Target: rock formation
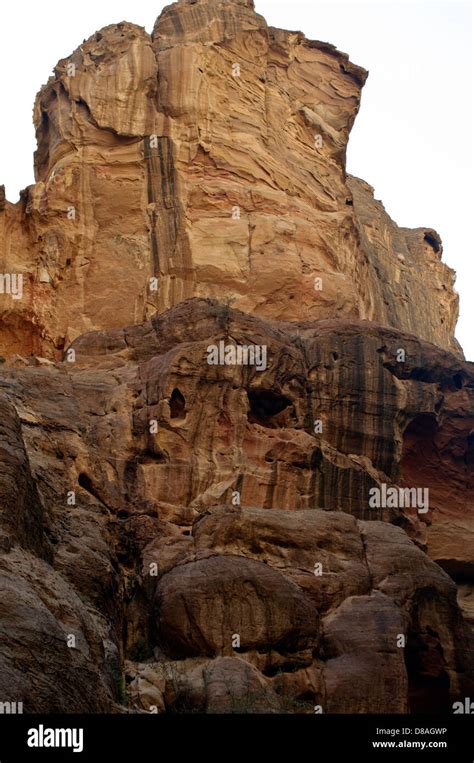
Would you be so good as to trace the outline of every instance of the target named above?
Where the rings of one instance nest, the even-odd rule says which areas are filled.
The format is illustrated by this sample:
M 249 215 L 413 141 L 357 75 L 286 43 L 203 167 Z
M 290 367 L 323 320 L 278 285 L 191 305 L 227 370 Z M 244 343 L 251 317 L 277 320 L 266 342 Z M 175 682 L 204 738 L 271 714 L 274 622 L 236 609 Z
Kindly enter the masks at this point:
M 275 320 L 303 320 L 339 317 L 365 319 L 404 330 L 442 347 L 460 352 L 453 335 L 458 311 L 452 271 L 441 262 L 442 243 L 435 231 L 398 229 L 373 197 L 372 188 L 345 174 L 346 147 L 367 73 L 330 45 L 308 40 L 301 34 L 270 28 L 250 3 L 219 0 L 181 1 L 164 9 L 151 35 L 127 22 L 102 29 L 56 66 L 54 75 L 37 96 L 34 113 L 38 145 L 35 160 L 36 184 L 25 191 L 19 204 L 0 207 L 2 271 L 24 273 L 24 299 L 4 299 L 1 305 L 3 351 L 33 353 L 59 360 L 66 345 L 86 331 L 133 325 L 190 297 L 235 298 L 236 308 Z
M 0 338 L 0 580 L 1 588 L 0 701 L 24 702 L 25 712 L 195 712 L 304 713 L 447 712 L 474 692 L 474 516 L 474 370 L 453 338 L 458 311 L 452 271 L 441 262 L 442 244 L 435 230 L 397 228 L 365 182 L 345 175 L 345 151 L 367 73 L 330 45 L 267 26 L 248 0 L 182 0 L 164 9 L 151 35 L 126 22 L 102 29 L 59 64 L 36 101 L 36 181 L 13 206 L 0 191 L 2 280 Z M 418 505 L 372 500 L 392 490 L 392 495 L 424 497 Z M 229 361 L 210 362 L 214 349 Z M 259 347 L 261 364 L 249 361 Z M 244 347 L 247 362 L 235 360 Z

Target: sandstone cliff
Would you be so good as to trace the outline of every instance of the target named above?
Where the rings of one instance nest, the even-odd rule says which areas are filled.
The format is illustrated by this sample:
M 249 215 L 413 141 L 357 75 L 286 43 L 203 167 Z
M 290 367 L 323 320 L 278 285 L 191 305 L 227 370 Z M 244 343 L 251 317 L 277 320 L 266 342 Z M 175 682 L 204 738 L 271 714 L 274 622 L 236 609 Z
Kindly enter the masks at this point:
M 474 687 L 473 636 L 456 603 L 456 584 L 419 548 L 432 542 L 434 555 L 453 575 L 472 581 L 472 521 L 462 501 L 472 492 L 472 470 L 463 465 L 461 447 L 471 423 L 458 421 L 463 402 L 472 412 L 474 392 L 473 367 L 411 337 L 366 323 L 331 321 L 296 325 L 266 322 L 207 300 L 191 300 L 139 326 L 84 335 L 74 343 L 75 363 L 17 365 L 2 372 L 2 578 L 5 585 L 2 696 L 14 691 L 34 710 L 103 710 L 125 701 L 122 670 L 127 678 L 131 707 L 150 710 L 314 712 L 315 705 L 327 712 L 395 712 L 445 710 Z M 412 510 L 370 509 L 367 491 L 376 484 L 412 483 L 432 485 L 436 503 L 422 522 Z M 264 373 L 247 367 L 211 366 L 206 361 L 206 348 L 223 336 L 237 343 L 266 344 L 270 365 Z M 402 344 L 412 359 L 401 373 L 392 355 Z M 69 673 L 82 675 L 71 700 Z M 62 679 L 50 686 L 42 673 L 61 672 Z M 323 421 L 322 433 L 314 435 L 314 420 Z M 76 637 L 76 650 L 67 646 L 70 635 Z
M 435 230 L 397 228 L 367 184 L 345 173 L 345 151 L 367 73 L 330 45 L 269 27 L 250 1 L 182 0 L 164 9 L 151 36 L 128 22 L 102 29 L 61 62 L 36 100 L 36 183 L 12 206 L 0 191 L 0 235 L 4 293 L 0 295 L 0 582 L 1 588 L 0 699 L 24 702 L 26 712 L 156 711 L 160 712 L 444 712 L 474 693 L 473 583 L 474 579 L 474 364 L 465 362 L 454 338 L 457 310 L 452 271 L 441 262 L 442 244 Z M 429 489 L 429 507 L 371 505 L 373 490 Z M 265 347 L 263 366 L 209 363 L 209 348 Z
M 2 271 L 24 274 L 24 298 L 17 302 L 1 297 L 2 343 L 5 353 L 31 352 L 59 360 L 63 348 L 85 331 L 133 324 L 193 296 L 235 297 L 235 307 L 264 317 L 287 320 L 353 317 L 408 331 L 449 350 L 460 351 L 453 336 L 458 313 L 452 271 L 441 262 L 441 242 L 435 231 L 399 229 L 373 199 L 370 187 L 345 175 L 346 146 L 367 73 L 329 44 L 307 40 L 303 34 L 270 28 L 250 3 L 219 0 L 181 1 L 164 9 L 151 35 L 129 23 L 110 26 L 95 34 L 55 68 L 55 74 L 37 96 L 34 113 L 38 144 L 35 160 L 36 185 L 25 190 L 20 203 L 0 209 Z

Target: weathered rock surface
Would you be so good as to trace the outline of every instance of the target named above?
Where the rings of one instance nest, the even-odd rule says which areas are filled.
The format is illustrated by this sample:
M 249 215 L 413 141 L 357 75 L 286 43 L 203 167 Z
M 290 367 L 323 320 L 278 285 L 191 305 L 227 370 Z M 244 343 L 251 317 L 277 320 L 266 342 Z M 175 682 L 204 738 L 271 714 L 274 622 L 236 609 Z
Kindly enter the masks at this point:
M 431 229 L 400 230 L 373 199 L 370 187 L 345 174 L 345 152 L 367 74 L 331 45 L 306 39 L 303 34 L 271 28 L 249 3 L 217 0 L 181 1 L 163 9 L 151 36 L 129 22 L 106 27 L 81 45 L 69 58 L 60 61 L 37 97 L 34 113 L 38 144 L 35 160 L 36 184 L 26 190 L 17 206 L 0 200 L 0 259 L 4 273 L 22 273 L 24 282 L 22 299 L 0 293 L 0 342 L 4 356 L 30 353 L 60 360 L 64 347 L 86 331 L 133 325 L 190 297 L 235 298 L 235 307 L 278 321 L 344 317 L 369 320 L 412 333 L 443 348 L 461 352 L 453 336 L 458 312 L 453 273 L 442 261 L 440 237 Z
M 227 654 L 233 655 L 232 635 L 238 636 L 239 649 L 265 651 L 269 644 L 276 644 L 282 652 L 303 652 L 317 648 L 319 633 L 318 614 L 310 600 L 303 595 L 300 589 L 264 563 L 227 555 L 200 560 L 177 567 L 162 578 L 157 588 L 156 599 L 159 639 L 165 651 L 173 657 Z
M 367 74 L 331 45 L 268 26 L 249 0 L 182 0 L 164 9 L 151 34 L 126 22 L 101 29 L 59 65 L 35 101 L 36 181 L 13 206 L 0 186 L 0 702 L 24 702 L 25 712 L 139 712 L 362 713 L 451 712 L 452 704 L 474 694 L 474 365 L 464 362 L 454 336 L 458 308 L 452 271 L 441 261 L 442 243 L 435 230 L 398 228 L 365 182 L 346 176 L 345 152 Z M 257 346 L 266 352 L 264 364 L 209 364 L 209 349 L 222 343 L 232 349 Z M 372 500 L 374 490 L 429 491 L 429 502 L 403 506 Z
M 466 600 L 472 589 L 472 517 L 465 505 L 470 478 L 470 420 L 457 414 L 472 406 L 473 365 L 408 335 L 367 322 L 323 321 L 297 324 L 265 321 L 209 300 L 191 300 L 141 325 L 83 335 L 74 342 L 75 362 L 3 365 L 0 373 L 2 475 L 1 549 L 3 632 L 0 696 L 25 702 L 25 710 L 113 711 L 128 702 L 136 710 L 167 712 L 338 712 L 446 711 L 474 690 L 473 634 L 456 601 L 456 584 L 422 549 L 453 546 L 452 556 L 438 559 L 463 586 Z M 382 484 L 420 485 L 435 486 L 429 512 L 369 507 L 369 489 Z M 223 338 L 228 342 L 266 345 L 269 368 L 208 365 L 206 348 Z M 445 481 L 454 485 L 447 507 L 428 470 L 418 472 L 427 449 L 415 443 L 415 435 L 435 444 Z M 82 681 L 72 702 L 69 671 L 78 671 Z M 457 538 L 449 520 L 463 517 L 463 531 Z M 405 364 L 396 362 L 399 348 L 406 350 Z M 54 698 L 47 678 L 55 671 Z M 67 646 L 70 635 L 76 636 L 76 649 Z

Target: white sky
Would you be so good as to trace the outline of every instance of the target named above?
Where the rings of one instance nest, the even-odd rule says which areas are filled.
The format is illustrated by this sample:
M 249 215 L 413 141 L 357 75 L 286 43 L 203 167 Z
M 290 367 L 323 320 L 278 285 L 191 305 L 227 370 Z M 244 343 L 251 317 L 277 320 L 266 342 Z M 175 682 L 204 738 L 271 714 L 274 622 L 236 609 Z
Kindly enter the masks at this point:
M 471 221 L 474 214 L 472 192 L 472 6 L 470 2 L 334 2 L 287 0 L 256 0 L 256 8 L 272 26 L 302 31 L 310 38 L 331 42 L 370 72 L 362 97 L 362 105 L 349 142 L 348 171 L 369 182 L 393 219 L 403 227 L 435 227 L 444 241 L 444 260 L 458 272 L 457 287 L 461 297 L 461 315 L 457 334 L 468 359 L 474 360 L 474 302 L 471 292 L 474 271 Z M 147 0 L 83 0 L 77 3 L 55 0 L 2 1 L 0 9 L 1 46 L 0 63 L 3 119 L 0 124 L 0 184 L 5 184 L 8 200 L 17 201 L 19 190 L 34 182 L 32 160 L 35 143 L 32 116 L 34 98 L 41 85 L 45 83 L 58 59 L 68 56 L 83 40 L 105 25 L 125 20 L 136 23 L 151 31 L 156 18 L 166 3 Z

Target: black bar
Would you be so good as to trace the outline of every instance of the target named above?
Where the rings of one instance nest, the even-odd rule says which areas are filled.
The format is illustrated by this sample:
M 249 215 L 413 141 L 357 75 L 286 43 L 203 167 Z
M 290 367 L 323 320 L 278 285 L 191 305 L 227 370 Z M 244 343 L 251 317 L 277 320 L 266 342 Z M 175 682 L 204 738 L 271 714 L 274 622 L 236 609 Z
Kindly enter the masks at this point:
M 0 763 L 23 763 L 27 761 L 100 761 L 104 763 L 136 763 L 174 760 L 181 762 L 184 755 L 225 762 L 238 756 L 246 763 L 257 754 L 267 763 L 273 755 L 276 763 L 284 756 L 290 761 L 367 761 L 415 761 L 431 763 L 474 763 L 473 717 L 469 715 L 431 716 L 296 715 L 154 715 L 145 713 L 132 715 L 15 715 L 0 715 Z M 50 740 L 48 729 L 83 729 L 83 749 L 74 753 L 72 748 L 30 747 L 26 741 L 43 725 L 43 742 Z M 65 739 L 79 747 L 79 736 L 73 737 Z

